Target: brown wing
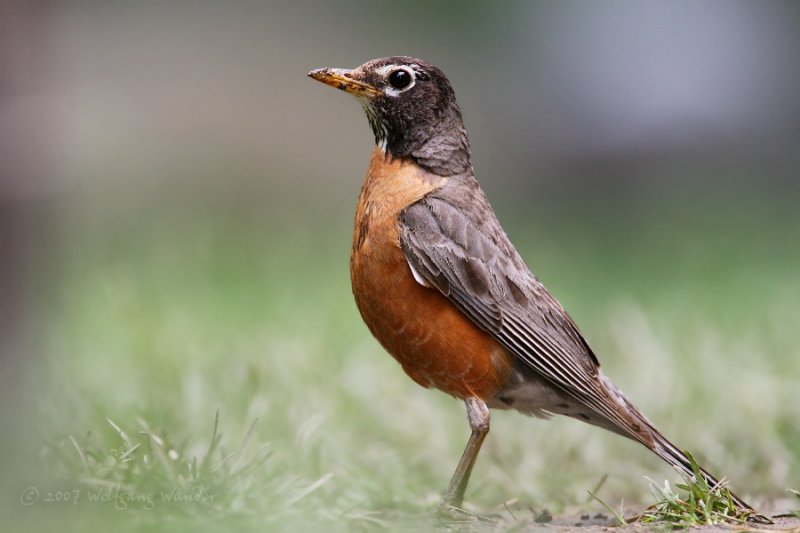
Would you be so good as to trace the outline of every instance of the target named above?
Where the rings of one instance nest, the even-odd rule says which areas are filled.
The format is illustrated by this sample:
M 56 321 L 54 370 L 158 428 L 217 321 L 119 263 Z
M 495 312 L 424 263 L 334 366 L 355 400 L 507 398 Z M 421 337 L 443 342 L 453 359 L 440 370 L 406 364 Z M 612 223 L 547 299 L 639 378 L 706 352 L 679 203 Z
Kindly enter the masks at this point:
M 571 318 L 529 270 L 503 231 L 485 197 L 474 179 L 461 177 L 407 208 L 399 217 L 400 243 L 415 277 L 442 292 L 451 302 L 477 325 L 488 332 L 539 375 L 607 420 L 611 425 L 603 426 L 639 441 L 654 451 L 661 458 L 690 475 L 694 475 L 693 467 L 686 455 L 648 422 L 600 372 L 597 360 Z M 719 484 L 713 476 L 700 469 L 710 486 Z M 733 494 L 734 503 L 745 509 L 753 508 Z M 753 519 L 769 523 L 768 519 L 756 514 Z
M 465 183 L 460 178 L 405 209 L 399 217 L 401 247 L 415 276 L 441 292 L 477 325 L 491 334 L 511 352 L 548 381 L 610 421 L 630 432 L 630 421 L 615 408 L 608 390 L 598 378 L 599 363 L 571 318 L 529 270 L 503 231 L 484 195 L 472 177 Z

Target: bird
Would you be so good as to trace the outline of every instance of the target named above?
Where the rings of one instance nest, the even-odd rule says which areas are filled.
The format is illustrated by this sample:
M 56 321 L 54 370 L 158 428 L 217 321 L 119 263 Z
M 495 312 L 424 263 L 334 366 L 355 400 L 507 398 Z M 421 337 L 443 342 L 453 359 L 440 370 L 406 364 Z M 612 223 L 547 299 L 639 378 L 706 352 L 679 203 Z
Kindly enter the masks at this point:
M 507 236 L 473 172 L 469 139 L 453 89 L 445 74 L 433 64 L 407 55 L 373 59 L 354 69 L 321 68 L 310 71 L 307 76 L 357 97 L 365 112 L 376 141 L 357 203 L 350 259 L 351 286 L 358 309 L 370 332 L 398 362 L 411 379 L 423 387 L 438 389 L 464 402 L 471 434 L 440 504 L 442 509 L 461 509 L 474 463 L 490 428 L 490 409 L 512 410 L 542 418 L 563 414 L 641 443 L 669 464 L 691 477 L 695 473 L 689 457 L 661 433 L 605 375 L 596 356 L 572 318 L 532 272 Z M 731 493 L 733 503 L 748 516 L 762 518 L 742 499 Z M 698 472 L 712 488 L 720 483 L 703 468 Z

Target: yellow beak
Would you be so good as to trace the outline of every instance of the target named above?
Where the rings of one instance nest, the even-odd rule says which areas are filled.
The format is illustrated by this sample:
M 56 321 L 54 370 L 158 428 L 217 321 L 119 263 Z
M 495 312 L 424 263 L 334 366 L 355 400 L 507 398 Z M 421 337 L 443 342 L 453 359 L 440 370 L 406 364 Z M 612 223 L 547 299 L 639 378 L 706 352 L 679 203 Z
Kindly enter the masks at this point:
M 382 95 L 381 91 L 369 84 L 356 80 L 352 76 L 352 70 L 347 69 L 321 68 L 310 71 L 308 76 L 316 80 L 354 95 L 368 98 L 372 98 Z

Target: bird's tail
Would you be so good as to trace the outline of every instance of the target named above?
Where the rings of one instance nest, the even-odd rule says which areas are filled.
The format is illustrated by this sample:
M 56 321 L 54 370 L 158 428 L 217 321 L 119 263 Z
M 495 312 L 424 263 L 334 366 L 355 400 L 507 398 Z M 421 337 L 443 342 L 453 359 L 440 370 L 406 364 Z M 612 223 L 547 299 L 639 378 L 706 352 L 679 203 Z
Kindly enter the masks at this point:
M 691 461 L 689 457 L 665 437 L 651 424 L 645 420 L 653 438 L 654 444 L 652 451 L 662 459 L 680 470 L 689 476 L 701 475 L 710 488 L 720 485 L 720 481 L 718 480 L 707 471 Z M 732 492 L 729 492 L 733 503 L 740 509 L 753 512 L 747 519 L 757 522 L 770 524 L 773 522 L 766 517 L 757 513 L 753 507 Z M 649 443 L 643 443 L 649 448 Z
M 618 401 L 615 406 L 617 417 L 612 421 L 608 418 L 601 418 L 596 421 L 588 420 L 593 423 L 639 442 L 652 451 L 663 460 L 690 477 L 702 476 L 709 487 L 713 488 L 720 485 L 720 481 L 691 460 L 687 455 L 665 437 L 624 395 L 608 378 L 601 373 L 600 379 L 610 396 Z M 759 514 L 746 502 L 734 493 L 729 491 L 733 503 L 741 510 L 751 512 L 747 519 L 756 522 L 768 524 L 773 523 L 766 517 Z M 623 406 L 622 410 L 617 408 Z

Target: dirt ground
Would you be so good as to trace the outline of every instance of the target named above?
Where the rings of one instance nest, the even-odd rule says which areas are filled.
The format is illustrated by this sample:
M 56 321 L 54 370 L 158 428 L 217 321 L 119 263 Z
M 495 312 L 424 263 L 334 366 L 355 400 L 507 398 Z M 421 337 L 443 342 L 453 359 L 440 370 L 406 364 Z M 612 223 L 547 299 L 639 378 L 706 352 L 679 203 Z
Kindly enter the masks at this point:
M 622 527 L 615 524 L 613 520 L 604 516 L 600 518 L 594 518 L 573 520 L 557 518 L 548 523 L 542 523 L 530 522 L 526 524 L 519 523 L 517 527 L 512 527 L 513 531 L 523 531 L 537 529 L 548 529 L 562 533 L 579 532 L 583 533 L 605 531 L 620 533 L 669 529 L 669 526 L 653 524 L 634 524 Z M 770 525 L 751 524 L 743 525 L 732 524 L 728 525 L 700 526 L 691 529 L 711 533 L 737 531 L 779 531 L 800 532 L 800 518 L 794 517 L 773 518 L 774 524 Z
M 668 524 L 647 524 L 635 523 L 625 526 L 618 526 L 613 516 L 603 513 L 587 514 L 579 516 L 552 516 L 546 512 L 538 513 L 531 510 L 527 512 L 516 510 L 511 518 L 507 514 L 489 530 L 520 531 L 548 530 L 560 533 L 582 532 L 582 533 L 603 531 L 621 533 L 672 529 Z M 786 509 L 796 509 L 797 505 L 792 502 L 785 502 L 763 511 L 774 523 L 770 525 L 764 525 L 755 523 L 741 524 L 724 524 L 709 526 L 696 526 L 691 529 L 711 533 L 737 531 L 784 531 L 800 533 L 800 517 L 786 515 Z M 486 530 L 479 526 L 477 530 Z

